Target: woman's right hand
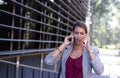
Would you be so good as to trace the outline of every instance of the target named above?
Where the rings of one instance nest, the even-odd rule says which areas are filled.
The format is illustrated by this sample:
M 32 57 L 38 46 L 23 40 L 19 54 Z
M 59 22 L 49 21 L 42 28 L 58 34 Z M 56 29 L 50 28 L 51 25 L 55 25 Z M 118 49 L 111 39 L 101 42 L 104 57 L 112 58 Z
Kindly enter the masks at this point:
M 71 43 L 70 38 L 72 41 L 72 38 L 74 38 L 73 34 L 66 36 L 64 40 L 63 44 L 62 44 L 56 49 L 52 52 L 52 53 L 54 57 L 58 57 L 59 56 L 62 51 L 63 53 L 63 49 L 68 45 Z
M 74 35 L 73 34 L 69 34 L 71 35 L 66 36 L 64 40 L 64 44 L 69 45 L 71 43 L 72 39 L 73 37 L 74 39 Z

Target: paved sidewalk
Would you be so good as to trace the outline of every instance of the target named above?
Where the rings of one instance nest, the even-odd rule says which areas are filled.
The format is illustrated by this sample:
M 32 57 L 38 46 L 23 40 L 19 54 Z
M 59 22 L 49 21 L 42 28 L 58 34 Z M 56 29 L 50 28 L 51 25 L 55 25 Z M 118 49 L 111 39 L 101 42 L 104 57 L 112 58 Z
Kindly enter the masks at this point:
M 92 78 L 120 78 L 120 64 L 119 66 L 120 59 L 120 55 L 118 55 L 118 50 L 113 50 L 105 49 L 101 49 L 100 52 L 100 56 L 102 63 L 103 61 L 104 67 L 104 71 L 102 75 L 100 76 L 94 74 L 94 77 Z
M 107 76 L 104 76 L 100 75 L 100 76 L 95 74 L 94 73 L 93 78 L 111 78 Z

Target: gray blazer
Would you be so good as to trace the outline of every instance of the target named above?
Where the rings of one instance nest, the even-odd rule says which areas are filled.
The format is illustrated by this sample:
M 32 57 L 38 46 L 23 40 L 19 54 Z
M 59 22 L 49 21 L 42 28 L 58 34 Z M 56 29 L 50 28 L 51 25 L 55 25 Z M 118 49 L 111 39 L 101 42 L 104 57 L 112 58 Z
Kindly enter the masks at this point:
M 92 73 L 92 69 L 93 69 L 95 73 L 99 75 L 103 73 L 104 69 L 104 66 L 101 61 L 98 55 L 99 51 L 96 47 L 91 47 L 95 54 L 96 55 L 94 59 L 92 61 L 89 56 L 86 48 L 84 46 L 83 55 L 83 60 L 82 64 L 83 72 L 83 78 L 93 78 Z M 74 45 L 70 45 L 66 47 L 63 51 L 62 62 L 62 66 L 61 64 L 62 69 L 60 74 L 60 78 L 65 78 L 66 66 L 65 65 L 66 61 L 68 58 L 72 50 L 73 46 Z M 53 65 L 53 64 L 57 63 L 57 61 L 61 58 L 59 57 L 55 57 L 51 55 L 53 54 L 49 53 L 46 57 L 45 59 L 45 63 L 49 65 Z

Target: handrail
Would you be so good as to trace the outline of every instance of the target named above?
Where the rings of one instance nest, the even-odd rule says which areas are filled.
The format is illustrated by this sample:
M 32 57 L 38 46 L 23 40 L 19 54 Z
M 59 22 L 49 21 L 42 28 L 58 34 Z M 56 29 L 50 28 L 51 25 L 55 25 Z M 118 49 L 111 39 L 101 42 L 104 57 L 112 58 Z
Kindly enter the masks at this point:
M 44 71 L 54 73 L 58 73 L 58 71 L 56 70 L 51 70 L 38 67 L 27 65 L 23 64 L 19 64 L 12 62 L 4 60 L 1 60 L 0 58 L 0 62 L 1 62 L 13 65 L 18 65 L 22 67 L 33 69 L 41 71 L 41 70 Z
M 43 49 L 31 49 L 23 50 L 19 50 L 7 51 L 0 51 L 0 56 L 13 55 L 28 54 L 31 53 L 36 53 L 49 52 L 53 51 L 55 48 L 47 48 Z

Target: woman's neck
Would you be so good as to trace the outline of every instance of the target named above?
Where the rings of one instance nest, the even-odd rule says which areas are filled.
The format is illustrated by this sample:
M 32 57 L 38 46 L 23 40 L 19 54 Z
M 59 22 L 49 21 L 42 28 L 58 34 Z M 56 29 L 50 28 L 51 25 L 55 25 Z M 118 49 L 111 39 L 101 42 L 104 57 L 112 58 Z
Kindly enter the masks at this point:
M 81 44 L 73 44 L 73 49 L 76 50 L 82 50 L 83 49 L 83 45 Z

